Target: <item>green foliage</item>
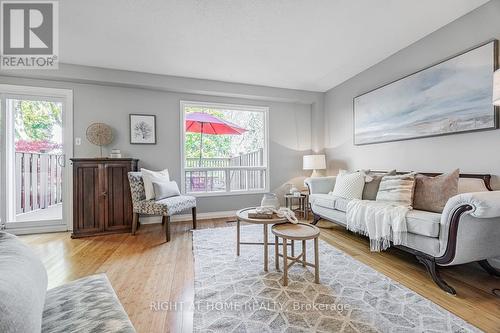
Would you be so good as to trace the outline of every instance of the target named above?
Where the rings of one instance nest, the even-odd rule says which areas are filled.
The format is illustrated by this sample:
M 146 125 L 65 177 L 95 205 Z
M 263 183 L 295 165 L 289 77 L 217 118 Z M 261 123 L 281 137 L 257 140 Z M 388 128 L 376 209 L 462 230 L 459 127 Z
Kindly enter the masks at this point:
M 213 135 L 203 134 L 203 147 L 202 158 L 225 158 L 237 156 L 240 154 L 252 152 L 264 147 L 264 118 L 263 113 L 232 110 L 226 110 L 197 107 L 187 107 L 184 112 L 203 112 L 231 122 L 248 130 L 242 135 Z M 186 133 L 185 140 L 185 158 L 200 158 L 200 139 L 201 135 L 198 133 Z
M 205 158 L 226 157 L 230 155 L 231 149 L 231 138 L 226 135 L 213 135 L 203 134 L 203 152 L 202 156 Z M 200 158 L 200 133 L 186 133 L 185 146 L 186 148 L 185 153 L 187 158 Z
M 62 117 L 60 104 L 46 101 L 40 101 L 20 100 L 15 102 L 16 139 L 20 139 L 36 141 L 49 141 L 53 140 L 54 126 L 62 127 Z

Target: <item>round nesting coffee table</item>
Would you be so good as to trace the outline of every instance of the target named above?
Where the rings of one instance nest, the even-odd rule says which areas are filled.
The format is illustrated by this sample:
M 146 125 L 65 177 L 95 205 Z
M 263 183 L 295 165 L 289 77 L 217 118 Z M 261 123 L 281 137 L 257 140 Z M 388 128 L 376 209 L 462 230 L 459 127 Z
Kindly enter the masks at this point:
M 276 269 L 279 270 L 279 257 L 283 257 L 283 285 L 288 286 L 288 270 L 294 263 L 301 263 L 305 267 L 306 265 L 315 268 L 315 283 L 319 284 L 319 240 L 320 230 L 316 226 L 305 223 L 291 224 L 293 223 L 284 223 L 280 224 L 277 224 L 272 227 L 272 232 L 275 236 L 275 255 Z M 298 240 L 302 240 L 302 253 L 295 257 L 292 252 L 291 258 L 287 253 L 287 246 L 283 245 L 283 253 L 279 254 L 279 245 L 278 247 L 279 238 L 283 238 L 283 244 L 286 244 L 289 240 L 293 241 Z M 314 264 L 307 262 L 306 255 L 306 240 L 314 240 Z M 291 260 L 290 264 L 287 260 Z
M 248 217 L 248 213 L 252 212 L 256 212 L 255 207 L 251 207 L 242 209 L 237 212 L 237 255 L 240 256 L 240 245 L 264 245 L 264 271 L 268 272 L 268 245 L 276 245 L 273 243 L 268 243 L 268 226 L 273 224 L 280 223 L 284 223 L 288 221 L 285 217 L 281 218 L 274 214 L 272 219 L 264 219 L 252 218 Z M 259 224 L 263 225 L 263 243 L 253 242 L 241 242 L 240 225 L 241 221 L 254 224 Z

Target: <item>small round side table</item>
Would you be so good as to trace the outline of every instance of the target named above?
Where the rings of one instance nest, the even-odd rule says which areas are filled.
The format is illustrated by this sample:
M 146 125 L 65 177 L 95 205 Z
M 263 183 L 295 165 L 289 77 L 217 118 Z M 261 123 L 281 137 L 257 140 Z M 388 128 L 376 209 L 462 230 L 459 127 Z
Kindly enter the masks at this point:
M 303 218 L 306 220 L 308 219 L 308 213 L 309 209 L 308 204 L 308 195 L 301 193 L 300 196 L 296 196 L 292 194 L 285 194 L 285 206 L 290 209 L 294 211 L 297 211 L 301 213 Z M 294 203 L 294 199 L 298 201 L 298 208 L 294 210 L 293 207 Z
M 258 245 L 264 247 L 264 271 L 268 272 L 268 245 L 273 245 L 272 243 L 268 243 L 268 226 L 272 224 L 279 223 L 283 223 L 288 221 L 285 217 L 279 217 L 273 214 L 273 218 L 269 219 L 250 218 L 248 214 L 256 211 L 256 207 L 250 207 L 242 209 L 237 212 L 237 246 L 236 251 L 238 257 L 240 254 L 240 245 Z M 241 235 L 240 226 L 241 222 L 245 222 L 255 224 L 259 224 L 263 225 L 263 242 L 253 243 L 255 242 L 241 242 Z M 292 249 L 292 254 L 294 250 L 292 241 Z
M 291 224 L 293 223 L 282 223 L 273 225 L 271 229 L 273 234 L 275 235 L 275 257 L 276 269 L 279 270 L 279 257 L 283 257 L 283 285 L 288 286 L 288 270 L 294 263 L 302 263 L 303 267 L 308 266 L 315 268 L 315 283 L 319 284 L 319 240 L 320 230 L 316 226 L 305 223 Z M 294 241 L 297 240 L 302 240 L 302 253 L 296 256 L 288 256 L 287 247 L 288 240 Z M 314 240 L 314 264 L 307 262 L 306 253 L 306 240 Z M 279 238 L 283 238 L 283 254 L 279 253 Z M 290 259 L 291 263 L 287 263 Z

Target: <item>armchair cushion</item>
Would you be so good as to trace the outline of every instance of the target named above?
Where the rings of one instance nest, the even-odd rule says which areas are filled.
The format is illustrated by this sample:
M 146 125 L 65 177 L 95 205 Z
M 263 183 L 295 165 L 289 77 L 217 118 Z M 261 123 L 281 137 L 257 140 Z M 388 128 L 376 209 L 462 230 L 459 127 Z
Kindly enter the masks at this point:
M 144 200 L 134 203 L 134 212 L 136 213 L 154 215 L 160 215 L 171 216 L 179 213 L 183 211 L 191 208 L 196 207 L 196 197 L 181 195 L 177 196 L 171 197 L 156 201 L 154 200 Z

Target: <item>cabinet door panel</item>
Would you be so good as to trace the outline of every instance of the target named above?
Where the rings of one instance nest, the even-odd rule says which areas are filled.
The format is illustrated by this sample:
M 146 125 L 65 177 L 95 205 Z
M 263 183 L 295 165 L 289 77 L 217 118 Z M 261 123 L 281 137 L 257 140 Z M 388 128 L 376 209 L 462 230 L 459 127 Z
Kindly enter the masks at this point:
M 105 230 L 109 231 L 114 230 L 129 230 L 131 227 L 133 214 L 132 209 L 130 190 L 127 173 L 132 170 L 130 164 L 119 164 L 107 163 L 105 166 L 106 201 L 105 210 Z
M 101 194 L 99 188 L 99 174 L 100 172 L 98 164 L 87 164 L 83 165 L 79 165 L 74 167 L 74 179 L 75 183 L 74 202 L 76 203 L 74 207 L 74 234 L 97 232 L 103 230 L 103 225 L 101 222 L 100 196 Z

